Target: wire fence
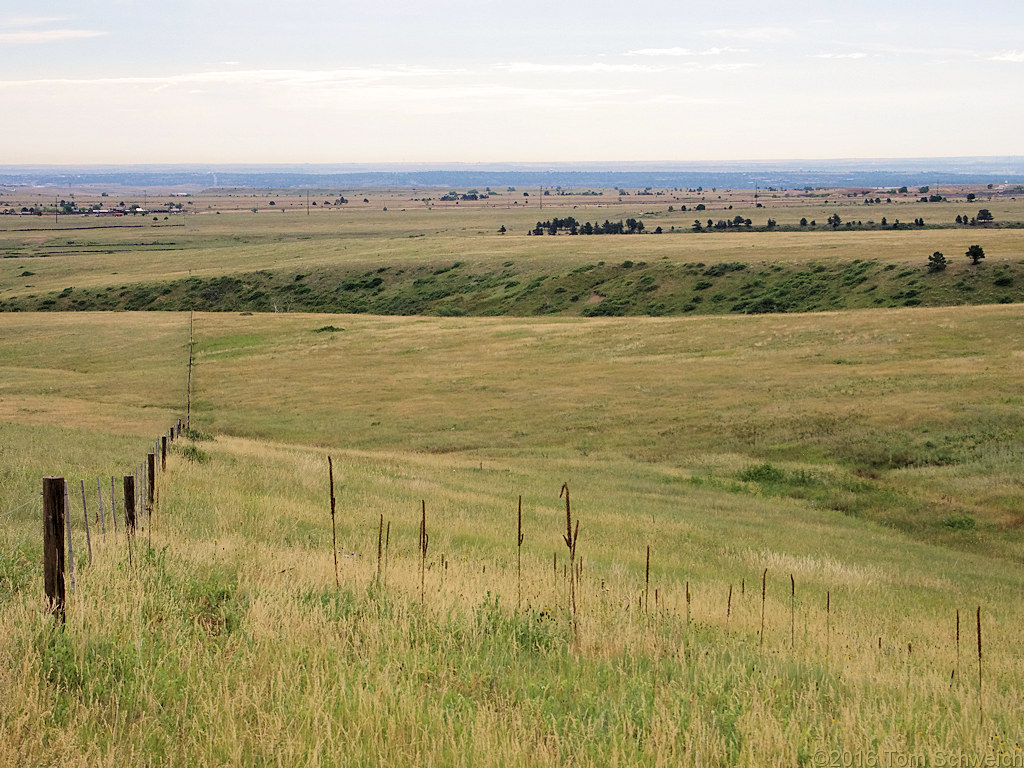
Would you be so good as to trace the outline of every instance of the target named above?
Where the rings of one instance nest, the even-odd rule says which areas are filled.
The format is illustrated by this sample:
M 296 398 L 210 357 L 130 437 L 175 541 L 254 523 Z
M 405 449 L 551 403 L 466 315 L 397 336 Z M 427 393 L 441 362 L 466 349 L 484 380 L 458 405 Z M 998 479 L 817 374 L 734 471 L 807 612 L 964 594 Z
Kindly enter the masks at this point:
M 38 503 L 38 499 L 43 495 L 39 493 L 26 501 L 4 512 L 0 513 L 0 520 L 5 520 L 11 517 L 18 512 L 34 504 Z M 19 549 L 25 546 L 32 538 L 32 534 L 27 534 L 18 542 L 3 551 L 3 559 L 9 558 Z

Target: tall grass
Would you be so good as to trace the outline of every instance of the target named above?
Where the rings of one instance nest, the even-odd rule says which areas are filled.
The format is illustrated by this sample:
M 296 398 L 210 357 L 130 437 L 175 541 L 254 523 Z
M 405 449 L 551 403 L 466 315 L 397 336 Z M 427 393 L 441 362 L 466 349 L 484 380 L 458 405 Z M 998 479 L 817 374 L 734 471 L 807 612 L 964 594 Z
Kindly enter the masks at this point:
M 197 462 L 176 451 L 158 490 L 160 524 L 129 566 L 123 531 L 93 540 L 94 564 L 80 569 L 64 632 L 54 632 L 44 609 L 39 569 L 38 508 L 31 507 L 44 473 L 79 479 L 125 474 L 183 397 L 179 370 L 137 338 L 149 334 L 185 351 L 188 335 L 164 318 L 118 318 L 139 324 L 128 334 L 105 318 L 0 318 L 4 393 L 0 408 L 0 512 L 12 551 L 0 559 L 0 764 L 124 765 L 230 764 L 719 765 L 809 764 L 820 750 L 982 758 L 1017 754 L 1024 661 L 1017 646 L 1024 579 L 1008 558 L 1017 545 L 1015 528 L 999 529 L 1019 441 L 1012 419 L 997 431 L 995 416 L 1012 412 L 1016 315 L 1005 309 L 722 322 L 542 323 L 354 319 L 342 343 L 313 334 L 320 318 L 274 317 L 251 348 L 233 345 L 254 319 L 197 316 L 196 427 L 217 434 Z M 884 434 L 905 441 L 922 428 L 949 436 L 972 429 L 977 453 L 958 463 L 853 468 L 837 456 L 846 435 Z M 987 605 L 983 677 L 979 618 L 979 685 L 949 685 L 949 604 Z M 920 502 L 921 528 L 823 505 L 816 489 L 836 484 L 855 497 L 884 492 Z M 336 536 L 324 513 L 323 462 L 328 452 L 344 483 L 345 514 L 337 516 L 338 583 L 330 554 Z M 121 337 L 152 366 L 122 391 L 115 343 Z M 980 547 L 942 523 L 950 504 L 971 505 Z M 531 534 L 509 551 L 509 502 L 518 497 Z M 35 353 L 19 336 L 71 338 L 60 358 Z M 586 510 L 586 569 L 571 560 L 580 509 Z M 636 599 L 639 578 L 658 585 L 655 611 Z M 577 521 L 552 491 L 562 481 L 572 488 Z M 548 572 L 552 550 L 564 548 L 566 581 Z M 976 385 L 967 415 L 949 397 Z M 412 375 L 441 357 L 433 380 Z M 563 389 L 555 370 L 587 385 Z M 800 624 L 795 621 L 795 579 L 801 581 Z M 424 541 L 427 502 L 431 505 L 430 547 Z M 82 552 L 84 527 L 74 527 L 75 551 Z M 573 587 L 578 611 L 563 610 Z M 763 590 L 744 590 L 761 573 Z

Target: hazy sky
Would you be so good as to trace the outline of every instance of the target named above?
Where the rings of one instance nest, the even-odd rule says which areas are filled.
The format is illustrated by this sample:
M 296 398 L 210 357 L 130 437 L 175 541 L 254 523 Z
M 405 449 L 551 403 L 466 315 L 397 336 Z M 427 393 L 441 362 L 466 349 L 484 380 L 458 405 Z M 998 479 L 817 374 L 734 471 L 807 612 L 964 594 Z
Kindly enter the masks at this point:
M 116 0 L 14 3 L 0 2 L 0 163 L 270 163 L 687 160 L 950 156 L 1024 154 L 1024 4 L 1016 0 L 860 0 L 844 3 L 761 0 L 606 2 L 599 0 L 408 1 Z

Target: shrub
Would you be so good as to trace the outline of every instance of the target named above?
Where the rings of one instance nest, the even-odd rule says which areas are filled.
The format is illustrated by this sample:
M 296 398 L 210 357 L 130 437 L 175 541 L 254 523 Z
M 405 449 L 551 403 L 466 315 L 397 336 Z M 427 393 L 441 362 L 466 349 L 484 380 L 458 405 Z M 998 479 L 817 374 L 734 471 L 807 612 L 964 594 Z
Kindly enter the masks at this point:
M 185 445 L 180 450 L 182 457 L 191 462 L 200 464 L 207 463 L 210 459 L 210 454 L 194 445 Z
M 961 531 L 973 530 L 975 527 L 975 520 L 971 515 L 964 513 L 950 515 L 942 520 L 942 525 L 950 530 Z
M 751 466 L 739 473 L 739 479 L 746 482 L 769 483 L 780 483 L 785 479 L 785 475 L 782 470 L 769 463 L 765 463 L 759 465 Z

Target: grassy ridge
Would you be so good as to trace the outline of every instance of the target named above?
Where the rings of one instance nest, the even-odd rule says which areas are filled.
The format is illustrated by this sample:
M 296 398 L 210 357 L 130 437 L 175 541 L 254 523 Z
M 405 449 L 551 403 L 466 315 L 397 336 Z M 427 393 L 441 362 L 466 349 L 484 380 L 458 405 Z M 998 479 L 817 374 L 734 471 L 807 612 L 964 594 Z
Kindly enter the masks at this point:
M 1024 262 L 1005 261 L 980 265 L 957 264 L 935 274 L 923 266 L 903 266 L 874 259 L 773 264 L 758 260 L 671 263 L 667 256 L 658 261 L 589 262 L 578 266 L 517 266 L 515 261 L 470 265 L 461 261 L 400 267 L 384 264 L 362 272 L 330 266 L 310 271 L 273 270 L 154 283 L 128 284 L 98 288 L 66 288 L 60 292 L 0 300 L 0 311 L 184 310 L 269 312 L 276 311 L 359 313 L 382 315 L 557 315 L 598 316 L 804 312 L 876 307 L 974 305 L 1024 301 Z
M 98 225 L 97 220 L 6 217 L 0 239 L 0 310 L 171 309 L 457 315 L 665 315 L 811 311 L 872 307 L 986 304 L 1021 300 L 1024 200 L 1004 196 L 984 201 L 997 218 L 993 226 L 952 226 L 953 216 L 962 214 L 960 203 L 922 204 L 910 199 L 866 206 L 839 194 L 835 201 L 776 196 L 755 203 L 744 192 L 689 196 L 708 210 L 696 212 L 665 203 L 682 198 L 602 197 L 600 204 L 580 205 L 577 198 L 552 197 L 542 209 L 506 202 L 461 208 L 397 199 L 394 194 L 376 191 L 352 208 L 320 209 L 308 217 L 296 211 L 248 213 L 222 207 L 248 204 L 232 195 L 207 198 L 216 211 L 152 222 L 140 216 Z M 661 227 L 663 235 L 527 235 L 538 221 L 570 216 L 579 221 L 643 219 L 648 234 Z M 695 215 L 713 219 L 752 218 L 756 227 L 691 232 Z M 927 272 L 928 258 L 935 250 L 945 254 L 950 268 L 937 274 Z M 972 243 L 985 248 L 986 260 L 973 268 L 963 254 Z M 890 222 L 927 218 L 928 225 L 883 228 L 873 223 L 887 217 Z M 833 214 L 856 226 L 833 229 L 823 224 Z M 767 232 L 762 219 L 776 217 L 780 225 Z M 801 216 L 820 223 L 814 227 L 799 227 Z

